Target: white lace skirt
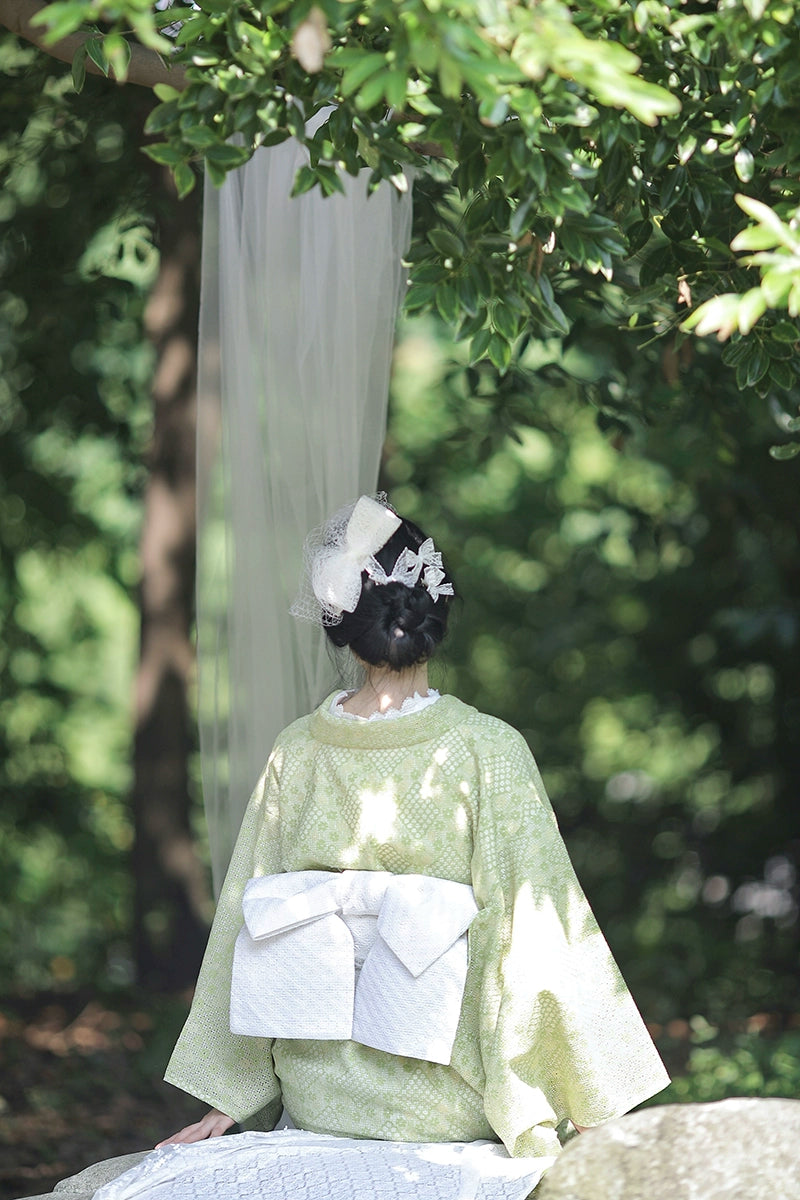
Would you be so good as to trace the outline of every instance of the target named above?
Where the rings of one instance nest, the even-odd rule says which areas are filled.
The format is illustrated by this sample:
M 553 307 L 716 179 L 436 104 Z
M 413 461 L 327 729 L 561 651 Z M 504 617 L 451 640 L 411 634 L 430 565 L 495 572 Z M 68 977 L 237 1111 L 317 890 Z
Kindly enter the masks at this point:
M 171 1145 L 154 1151 L 139 1164 L 95 1192 L 94 1200 L 130 1200 L 146 1196 L 150 1200 L 288 1200 L 320 1200 L 325 1196 L 340 1200 L 406 1200 L 525 1200 L 554 1158 L 511 1159 L 501 1145 L 484 1141 L 469 1143 L 407 1143 L 354 1139 L 287 1129 L 269 1133 L 249 1132 L 186 1145 Z

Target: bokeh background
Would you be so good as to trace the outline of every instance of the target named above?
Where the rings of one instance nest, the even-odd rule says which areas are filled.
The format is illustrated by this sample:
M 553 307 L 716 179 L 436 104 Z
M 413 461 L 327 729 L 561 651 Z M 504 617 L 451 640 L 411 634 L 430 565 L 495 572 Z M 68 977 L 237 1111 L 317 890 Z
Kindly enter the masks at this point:
M 609 282 L 587 298 L 577 277 L 563 304 L 573 327 L 568 338 L 532 340 L 503 377 L 488 363 L 473 367 L 435 318 L 406 319 L 400 330 L 382 482 L 399 510 L 418 520 L 444 550 L 462 597 L 454 632 L 434 682 L 521 728 L 536 754 L 584 889 L 676 1079 L 658 1102 L 797 1093 L 800 1080 L 798 901 L 800 738 L 800 460 L 774 461 L 768 450 L 780 434 L 768 399 L 740 390 L 717 342 L 659 338 L 630 322 L 622 291 Z M 192 720 L 191 609 L 191 336 L 196 309 L 199 215 L 196 200 L 176 203 L 168 181 L 139 152 L 148 94 L 91 80 L 73 97 L 67 70 L 7 36 L 0 38 L 0 582 L 3 624 L 0 665 L 0 1198 L 40 1192 L 93 1159 L 149 1145 L 195 1111 L 158 1081 L 185 1007 L 212 908 Z

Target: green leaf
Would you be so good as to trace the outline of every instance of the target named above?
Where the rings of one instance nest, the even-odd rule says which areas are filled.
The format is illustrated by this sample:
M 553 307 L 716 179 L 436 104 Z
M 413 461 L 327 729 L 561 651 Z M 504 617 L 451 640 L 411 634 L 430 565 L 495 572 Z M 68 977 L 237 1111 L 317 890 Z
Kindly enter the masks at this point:
M 495 127 L 503 123 L 508 115 L 509 107 L 509 97 L 505 94 L 496 97 L 492 97 L 482 100 L 479 106 L 478 113 L 479 119 L 482 124 L 489 127 Z
M 145 123 L 145 134 L 151 134 L 161 133 L 172 125 L 178 117 L 180 111 L 176 100 L 170 100 L 157 106 L 149 113 Z
M 369 77 L 386 67 L 386 60 L 384 55 L 379 53 L 370 53 L 360 56 L 354 64 L 345 70 L 339 90 L 342 96 L 348 96 L 359 90 Z
M 178 100 L 181 94 L 179 90 L 167 84 L 161 83 L 154 84 L 153 90 L 158 99 L 165 103 Z
M 407 293 L 404 305 L 405 310 L 409 312 L 418 310 L 429 306 L 433 303 L 437 288 L 435 284 L 422 284 L 412 283 Z
M 414 283 L 438 283 L 444 279 L 447 272 L 440 260 L 438 259 L 434 262 L 426 261 L 414 271 Z
M 731 249 L 735 251 L 756 251 L 772 249 L 779 244 L 773 230 L 762 225 L 751 225 L 735 236 L 731 243 Z
M 508 341 L 498 333 L 492 333 L 489 342 L 487 350 L 488 356 L 493 364 L 503 375 L 510 364 L 512 355 L 512 348 Z
M 436 228 L 429 231 L 427 235 L 429 241 L 442 255 L 460 259 L 464 253 L 464 246 L 460 239 L 450 231 L 443 228 Z
M 770 446 L 769 453 L 773 459 L 780 461 L 788 461 L 800 455 L 800 442 L 796 442 L 787 444 Z
M 218 135 L 211 129 L 206 126 L 198 125 L 193 125 L 182 130 L 182 135 L 185 141 L 197 150 L 202 151 L 206 150 L 218 144 Z
M 84 87 L 86 72 L 86 46 L 84 42 L 77 49 L 73 57 L 71 68 L 73 86 L 76 93 L 80 93 Z
M 177 164 L 173 172 L 174 177 L 179 199 L 183 199 L 194 189 L 196 182 L 195 174 L 188 162 L 182 162 Z
M 291 193 L 292 198 L 298 196 L 310 191 L 317 183 L 317 176 L 316 171 L 307 165 L 300 167 L 295 177 Z
M 703 303 L 684 321 L 680 328 L 686 331 L 693 331 L 699 336 L 704 336 L 716 332 L 722 341 L 729 336 L 732 331 L 738 327 L 738 311 L 740 296 L 735 293 L 724 293 Z
M 501 302 L 497 302 L 493 310 L 492 320 L 496 330 L 508 341 L 512 341 L 517 336 L 518 330 L 518 314 L 514 312 L 511 308 Z
M 674 137 L 662 132 L 659 135 L 651 152 L 650 157 L 653 166 L 657 168 L 662 166 L 667 163 L 672 156 L 675 149 L 675 144 Z
M 119 34 L 110 34 L 103 39 L 103 48 L 110 67 L 113 71 L 115 79 L 120 82 L 125 82 L 131 57 L 131 48 L 127 40 Z
M 475 286 L 478 295 L 484 300 L 488 300 L 493 295 L 493 289 L 492 278 L 483 262 L 473 260 L 468 264 L 469 275 Z
M 385 98 L 386 70 L 380 70 L 369 77 L 355 95 L 355 104 L 357 109 L 362 112 L 366 112 Z
M 752 152 L 742 146 L 737 152 L 734 159 L 735 170 L 737 175 L 741 182 L 747 183 L 752 180 L 755 170 L 754 158 Z
M 634 223 L 628 231 L 629 251 L 629 255 L 634 255 L 640 251 L 646 245 L 653 233 L 653 226 L 651 220 L 641 220 Z
M 443 109 L 426 93 L 420 93 L 420 94 L 408 97 L 408 106 L 423 117 L 435 117 L 441 115 Z
M 322 192 L 325 196 L 329 196 L 335 193 L 344 193 L 344 186 L 339 174 L 336 169 L 323 165 L 316 167 L 316 172 Z
M 478 332 L 484 328 L 487 317 L 486 309 L 480 308 L 474 315 L 464 319 L 455 338 L 459 341 L 474 337 Z
M 483 358 L 487 350 L 493 333 L 488 329 L 485 328 L 478 331 L 472 339 L 470 350 L 470 362 L 474 363 Z
M 222 168 L 211 162 L 206 161 L 206 169 L 209 177 L 214 185 L 218 187 L 222 186 L 225 182 L 227 177 L 227 172 Z
M 447 99 L 457 99 L 461 96 L 462 82 L 462 74 L 458 64 L 450 55 L 442 53 L 439 63 L 439 82 L 442 93 Z
M 740 392 L 745 390 L 748 385 L 748 374 L 749 354 L 748 359 L 737 366 L 735 373 L 736 387 Z
M 250 153 L 246 147 L 234 145 L 230 143 L 218 143 L 208 148 L 206 155 L 206 160 L 226 169 L 233 169 L 241 165 L 249 159 Z
M 754 386 L 765 377 L 770 368 L 771 362 L 770 358 L 762 348 L 758 347 L 754 353 L 748 366 L 747 377 L 747 386 Z
M 735 194 L 735 201 L 745 213 L 760 224 L 770 229 L 775 233 L 776 241 L 790 247 L 794 247 L 796 240 L 774 210 L 767 205 L 753 198 L 739 194 Z
M 761 289 L 756 287 L 749 290 L 740 297 L 738 307 L 738 329 L 744 336 L 750 331 L 765 311 L 767 306 L 765 298 Z
M 547 184 L 547 167 L 544 155 L 540 148 L 536 148 L 530 155 L 527 164 L 527 171 L 529 175 L 533 180 L 536 186 L 540 191 L 544 190 Z
M 679 166 L 668 172 L 661 189 L 659 200 L 661 209 L 666 212 L 673 206 L 682 195 L 687 185 L 688 175 L 686 168 Z
M 108 77 L 109 63 L 104 50 L 104 39 L 97 37 L 88 38 L 84 44 L 87 55 L 99 70 Z
M 525 227 L 525 222 L 533 203 L 534 198 L 529 196 L 519 204 L 512 214 L 509 224 L 509 228 L 512 238 L 517 239 Z
M 779 320 L 770 330 L 771 336 L 779 342 L 787 344 L 793 344 L 800 341 L 800 331 L 797 326 L 786 320 Z
M 31 23 L 38 26 L 45 26 L 46 32 L 43 39 L 46 45 L 50 45 L 77 31 L 85 20 L 84 4 L 65 1 L 48 4 L 34 13 L 31 17 Z
M 601 102 L 617 108 L 625 108 L 644 124 L 655 126 L 659 117 L 676 115 L 682 110 L 679 98 L 659 85 L 650 83 L 635 75 L 625 73 L 614 68 L 608 69 L 608 55 L 611 50 L 623 50 L 617 44 L 610 42 L 596 42 L 591 45 L 596 59 L 591 67 L 587 65 L 581 73 L 582 80 Z M 629 55 L 636 63 L 635 56 Z
M 160 54 L 167 56 L 171 54 L 173 47 L 171 40 L 167 37 L 162 36 L 158 31 L 155 18 L 158 14 L 161 25 L 167 23 L 165 14 L 151 12 L 148 7 L 138 11 L 135 7 L 127 16 L 133 33 L 139 42 Z M 173 22 L 182 22 L 181 28 L 191 24 L 196 18 L 191 11 L 188 20 L 185 15 L 188 10 L 182 6 L 171 11 Z
M 444 283 L 437 286 L 435 300 L 436 306 L 441 316 L 448 324 L 455 325 L 459 319 L 460 307 L 457 291 L 452 285 Z
M 773 359 L 769 371 L 770 384 L 785 390 L 790 390 L 796 382 L 796 378 L 789 362 Z
M 724 348 L 721 356 L 723 362 L 727 365 L 735 367 L 749 357 L 752 351 L 752 343 L 738 335 L 734 335 Z
M 212 27 L 207 19 L 203 17 L 196 16 L 195 18 L 184 23 L 179 30 L 175 38 L 176 45 L 181 46 L 188 46 L 202 40 L 203 35 L 212 31 Z
M 388 104 L 396 110 L 402 110 L 405 104 L 408 79 L 405 71 L 393 70 L 386 73 L 384 91 Z
M 471 317 L 475 316 L 478 310 L 478 294 L 473 282 L 470 277 L 464 275 L 458 278 L 456 286 L 458 293 L 460 305 Z
M 259 145 L 264 147 L 268 147 L 281 144 L 289 138 L 290 134 L 284 129 L 278 129 L 264 135 L 260 140 Z
M 761 288 L 769 307 L 776 308 L 784 307 L 788 302 L 792 287 L 792 275 L 790 270 L 773 269 L 765 272 L 762 277 Z
M 181 152 L 177 147 L 164 143 L 156 143 L 158 144 L 143 147 L 143 152 L 153 161 L 161 165 L 165 165 L 175 167 L 184 158 Z

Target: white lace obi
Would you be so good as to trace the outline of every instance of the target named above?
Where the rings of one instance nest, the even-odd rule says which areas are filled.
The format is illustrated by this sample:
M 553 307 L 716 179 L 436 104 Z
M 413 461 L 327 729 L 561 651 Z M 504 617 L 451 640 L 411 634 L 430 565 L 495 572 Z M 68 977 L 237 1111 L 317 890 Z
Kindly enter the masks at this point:
M 374 1049 L 448 1065 L 459 1019 L 468 963 L 467 930 L 478 909 L 470 886 L 427 876 L 364 871 L 329 872 L 308 870 L 253 878 L 247 883 L 243 901 L 244 924 L 235 944 L 231 991 L 230 1026 L 232 1033 L 263 1037 L 326 1040 L 351 1039 Z

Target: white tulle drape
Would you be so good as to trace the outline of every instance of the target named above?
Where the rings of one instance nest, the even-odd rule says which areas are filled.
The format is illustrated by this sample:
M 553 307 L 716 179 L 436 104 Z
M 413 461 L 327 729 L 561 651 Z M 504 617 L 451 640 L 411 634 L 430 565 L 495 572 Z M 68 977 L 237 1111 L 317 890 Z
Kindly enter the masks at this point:
M 207 182 L 205 191 L 198 400 L 198 702 L 203 785 L 216 889 L 221 883 L 248 796 L 279 729 L 317 702 L 334 677 L 319 629 L 293 619 L 288 611 L 299 581 L 305 533 L 355 496 L 375 490 L 383 439 L 395 319 L 404 281 L 401 259 L 410 235 L 411 199 L 386 183 L 368 197 L 365 173 L 345 180 L 346 194 L 323 199 L 317 190 L 291 200 L 291 186 L 305 151 L 294 141 L 259 151 L 218 190 Z

